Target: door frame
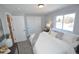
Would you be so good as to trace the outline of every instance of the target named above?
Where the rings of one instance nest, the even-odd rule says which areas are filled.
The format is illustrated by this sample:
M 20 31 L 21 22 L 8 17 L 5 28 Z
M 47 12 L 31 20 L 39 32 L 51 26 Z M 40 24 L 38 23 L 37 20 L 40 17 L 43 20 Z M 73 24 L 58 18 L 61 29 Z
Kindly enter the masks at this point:
M 9 32 L 10 35 L 13 42 L 14 44 L 14 37 L 12 29 L 12 25 L 11 20 L 12 22 L 12 16 L 11 16 L 7 14 L 6 17 L 7 17 L 7 21 Z

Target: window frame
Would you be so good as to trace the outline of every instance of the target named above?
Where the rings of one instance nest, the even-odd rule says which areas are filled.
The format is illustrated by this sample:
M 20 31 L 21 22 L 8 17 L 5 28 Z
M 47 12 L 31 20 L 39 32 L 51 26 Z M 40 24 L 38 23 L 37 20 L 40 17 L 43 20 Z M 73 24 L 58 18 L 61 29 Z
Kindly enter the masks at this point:
M 73 32 L 74 28 L 75 17 L 76 13 L 70 13 L 70 14 L 74 14 L 73 26 L 73 30 L 72 31 L 63 29 L 64 23 L 64 21 L 65 15 L 69 15 L 69 14 L 62 15 L 58 15 L 60 16 L 63 16 L 62 25 L 61 29 L 60 28 L 56 28 L 56 21 L 55 24 L 55 28 L 60 30 L 71 32 Z M 58 16 L 57 15 L 56 18 L 57 19 Z

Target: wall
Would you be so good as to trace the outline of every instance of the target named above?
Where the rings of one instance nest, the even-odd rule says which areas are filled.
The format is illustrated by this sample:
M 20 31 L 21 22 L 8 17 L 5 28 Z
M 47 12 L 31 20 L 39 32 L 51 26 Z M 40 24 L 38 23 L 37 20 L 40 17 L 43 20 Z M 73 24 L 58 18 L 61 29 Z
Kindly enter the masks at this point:
M 30 34 L 36 33 L 41 31 L 41 17 L 39 16 L 34 16 L 28 15 L 30 16 L 25 16 L 25 23 L 27 30 L 27 34 L 32 35 Z
M 48 21 L 48 17 L 45 15 L 40 17 L 42 18 L 41 22 L 41 26 L 42 30 L 44 29 Z
M 3 11 L 5 12 L 0 12 L 0 17 L 2 22 L 3 30 L 4 34 L 10 33 L 9 32 L 8 26 L 6 18 L 6 14 L 5 13 L 7 12 Z
M 0 33 L 4 33 L 2 24 L 2 20 L 0 16 Z
M 27 16 L 38 17 L 42 18 L 41 19 L 41 30 L 39 31 L 42 31 L 46 25 L 47 20 L 47 16 L 43 15 L 25 15 L 25 24 L 27 29 Z M 28 30 L 27 33 L 28 35 Z M 38 24 L 37 23 L 37 25 L 38 25 Z
M 79 34 L 79 5 L 71 5 L 73 6 L 69 6 L 55 11 L 48 14 L 48 18 L 50 18 L 53 23 L 52 25 L 55 26 L 55 20 L 56 16 L 61 15 L 69 14 L 72 13 L 76 13 L 75 21 L 74 24 L 74 28 L 73 33 L 75 34 Z
M 6 18 L 6 14 L 12 15 L 8 12 L 4 11 L 2 12 L 1 10 L 0 15 L 0 16 L 2 23 L 4 34 L 10 33 L 9 32 L 9 30 Z M 42 15 L 42 17 L 40 14 L 41 20 L 41 29 L 43 30 L 47 22 L 47 16 Z M 26 22 L 26 16 L 28 16 L 28 15 L 23 15 L 25 20 L 25 25 L 27 26 Z M 26 26 L 26 30 L 28 28 Z M 26 34 L 28 34 L 27 31 L 26 32 Z M 34 15 L 36 16 L 37 16 L 39 15 Z M 29 17 L 30 16 L 31 16 L 30 14 Z M 33 16 L 33 15 L 32 15 L 32 16 Z
M 0 5 L 0 18 L 2 22 L 3 30 L 4 34 L 9 33 L 9 31 L 8 26 L 6 18 L 6 14 L 10 14 L 11 13 L 7 12 L 5 8 L 2 8 L 4 7 Z

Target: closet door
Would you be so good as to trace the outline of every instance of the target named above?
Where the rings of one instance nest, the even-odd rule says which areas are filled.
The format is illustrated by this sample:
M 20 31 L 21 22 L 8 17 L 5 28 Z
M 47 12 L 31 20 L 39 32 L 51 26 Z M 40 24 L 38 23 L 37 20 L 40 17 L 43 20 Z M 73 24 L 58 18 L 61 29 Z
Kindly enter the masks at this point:
M 41 32 L 41 17 L 37 16 L 27 16 L 27 27 L 29 35 L 32 35 L 30 34 Z
M 13 16 L 12 25 L 13 23 L 13 32 L 15 39 L 14 41 L 17 42 L 19 42 L 27 40 L 26 35 L 26 31 L 25 27 L 24 16 Z

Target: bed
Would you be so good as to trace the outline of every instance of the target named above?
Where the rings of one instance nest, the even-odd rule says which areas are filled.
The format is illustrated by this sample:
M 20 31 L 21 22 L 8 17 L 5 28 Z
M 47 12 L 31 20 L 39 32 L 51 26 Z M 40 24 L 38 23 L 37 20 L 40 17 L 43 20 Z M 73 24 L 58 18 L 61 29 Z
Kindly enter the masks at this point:
M 35 33 L 30 36 L 30 40 L 33 50 L 34 54 L 75 54 L 76 53 L 74 49 L 76 47 L 79 45 L 79 34 L 78 36 L 76 35 L 71 34 L 67 33 L 61 34 L 57 32 L 51 31 L 53 32 L 42 32 L 37 34 Z
M 44 32 L 40 33 L 40 34 L 34 46 L 33 45 L 33 50 L 34 54 L 75 54 L 75 51 L 73 47 L 64 41 L 59 39 L 55 37 L 54 38 L 55 33 L 54 35 L 46 32 Z

